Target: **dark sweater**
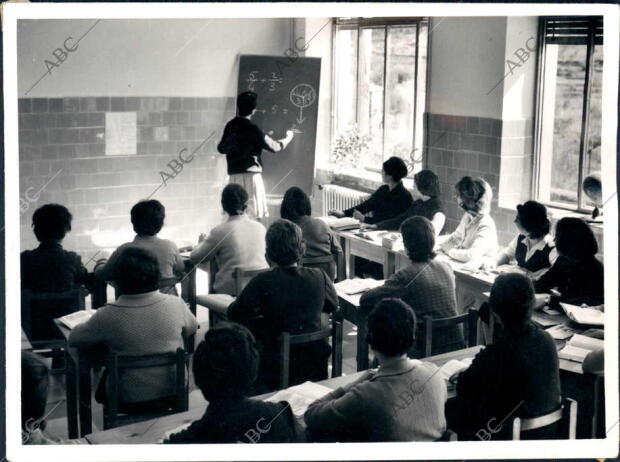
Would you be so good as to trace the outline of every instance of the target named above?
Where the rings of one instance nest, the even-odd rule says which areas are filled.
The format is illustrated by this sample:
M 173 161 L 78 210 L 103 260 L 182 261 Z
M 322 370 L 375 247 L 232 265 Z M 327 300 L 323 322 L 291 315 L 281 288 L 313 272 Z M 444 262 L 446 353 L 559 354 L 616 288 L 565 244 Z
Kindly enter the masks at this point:
M 295 421 L 290 406 L 286 401 L 275 403 L 243 398 L 244 399 L 225 402 L 215 402 L 209 405 L 205 413 L 201 419 L 194 422 L 186 429 L 172 435 L 163 443 L 172 444 L 235 443 L 283 443 L 296 441 Z
M 246 118 L 242 117 L 236 117 L 230 121 L 225 126 L 222 138 L 217 147 L 219 152 L 226 155 L 228 175 L 244 173 L 251 167 L 258 167 L 262 168 L 261 156 L 263 148 L 273 152 L 264 141 L 265 136 L 261 129 Z
M 385 220 L 376 223 L 377 229 L 382 230 L 391 230 L 395 231 L 399 229 L 402 223 L 407 219 L 414 216 L 421 216 L 427 218 L 428 220 L 432 220 L 435 214 L 439 212 L 443 212 L 441 201 L 437 198 L 431 198 L 425 201 L 420 199 L 413 201 L 406 211 L 392 218 Z
M 363 214 L 367 214 L 372 212 L 372 216 L 367 216 L 364 221 L 369 224 L 377 223 L 394 217 L 406 211 L 413 201 L 412 196 L 400 181 L 391 191 L 387 185 L 383 185 L 376 190 L 369 198 L 360 204 L 344 211 L 345 216 L 352 216 L 354 211 L 357 210 Z
M 561 400 L 561 394 L 559 374 L 559 362 L 555 345 L 551 336 L 533 324 L 529 323 L 523 329 L 516 331 L 503 331 L 493 344 L 486 346 L 474 359 L 470 367 L 459 376 L 457 384 L 457 396 L 452 403 L 454 412 L 448 423 L 448 427 L 458 432 L 459 440 L 468 439 L 477 439 L 476 435 L 481 429 L 488 430 L 487 425 L 496 429 L 502 420 L 506 419 L 502 428 L 491 439 L 509 439 L 510 420 L 515 417 L 534 417 L 546 414 L 558 408 Z
M 552 267 L 535 282 L 535 289 L 537 293 L 548 293 L 552 288 L 557 287 L 561 295 L 561 301 L 577 305 L 584 303 L 588 305 L 598 305 L 604 303 L 604 265 L 593 256 L 581 262 L 572 262 L 565 257 L 559 256 Z
M 259 383 L 265 389 L 257 388 L 256 392 L 277 389 L 279 382 L 279 351 L 278 338 L 283 331 L 295 334 L 314 332 L 321 329 L 321 312 L 334 312 L 338 305 L 338 298 L 333 284 L 323 270 L 316 268 L 293 267 L 283 268 L 277 267 L 259 274 L 252 279 L 237 298 L 228 308 L 227 315 L 230 320 L 247 326 L 254 333 L 261 350 L 261 359 L 259 373 Z M 291 358 L 290 381 L 291 385 L 308 380 L 322 380 L 327 378 L 327 360 L 331 351 L 326 341 L 318 341 L 307 344 L 295 345 L 291 348 Z

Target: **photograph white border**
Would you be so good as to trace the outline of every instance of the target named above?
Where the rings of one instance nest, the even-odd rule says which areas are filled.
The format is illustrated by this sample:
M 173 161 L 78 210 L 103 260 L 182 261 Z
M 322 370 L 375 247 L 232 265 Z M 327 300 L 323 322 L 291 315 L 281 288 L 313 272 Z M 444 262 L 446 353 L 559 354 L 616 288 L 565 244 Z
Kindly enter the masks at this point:
M 536 458 L 592 458 L 613 457 L 617 455 L 620 430 L 618 422 L 618 227 L 618 205 L 616 191 L 618 71 L 619 30 L 618 25 L 618 6 L 609 4 L 502 4 L 324 3 L 288 3 L 118 4 L 11 4 L 3 3 L 4 60 L 5 172 L 6 351 L 7 378 L 6 397 L 7 460 L 83 461 L 138 460 L 153 461 L 192 460 L 316 460 L 447 459 Z M 22 19 L 54 19 L 223 18 L 328 17 L 350 16 L 359 17 L 419 16 L 442 17 L 491 16 L 604 15 L 604 44 L 602 154 L 603 195 L 608 202 L 605 206 L 604 239 L 606 321 L 605 330 L 605 384 L 607 437 L 603 440 L 523 441 L 516 442 L 384 443 L 333 444 L 329 443 L 262 445 L 195 445 L 175 446 L 153 445 L 122 445 L 22 446 L 20 428 L 20 337 L 19 256 L 20 250 L 19 199 L 17 52 L 17 20 Z

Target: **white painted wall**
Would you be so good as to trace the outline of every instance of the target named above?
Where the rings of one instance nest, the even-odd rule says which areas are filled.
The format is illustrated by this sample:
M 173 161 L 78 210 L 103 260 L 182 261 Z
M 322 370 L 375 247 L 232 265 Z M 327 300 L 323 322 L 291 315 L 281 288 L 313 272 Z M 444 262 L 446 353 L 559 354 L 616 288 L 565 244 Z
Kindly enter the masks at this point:
M 67 37 L 74 37 L 66 43 L 70 47 L 94 24 L 94 20 L 19 20 L 17 36 L 18 62 L 18 95 L 23 96 L 40 77 L 45 76 L 26 96 L 33 97 L 90 96 L 167 96 L 216 97 L 235 96 L 238 76 L 238 54 L 267 54 L 280 55 L 291 45 L 292 19 L 149 19 L 102 20 L 81 40 L 76 51 L 69 54 L 66 60 L 46 75 L 45 59 L 57 62 L 52 53 L 58 47 L 62 47 Z

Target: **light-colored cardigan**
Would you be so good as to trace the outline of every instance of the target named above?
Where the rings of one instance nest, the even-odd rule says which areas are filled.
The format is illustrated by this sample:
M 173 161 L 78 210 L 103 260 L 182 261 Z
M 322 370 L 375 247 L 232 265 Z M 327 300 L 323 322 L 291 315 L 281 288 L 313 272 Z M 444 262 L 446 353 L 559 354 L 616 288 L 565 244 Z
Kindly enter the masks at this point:
M 86 322 L 75 327 L 69 337 L 69 347 L 84 347 L 100 344 L 105 345 L 112 351 L 120 355 L 142 355 L 172 352 L 184 346 L 183 337 L 191 335 L 196 331 L 198 325 L 196 320 L 181 298 L 156 291 L 135 295 L 122 295 L 114 302 L 97 309 L 94 315 Z M 174 367 L 154 367 L 127 371 L 120 376 L 120 392 L 121 402 L 135 402 L 151 400 L 174 394 L 175 374 Z
M 495 223 L 490 214 L 484 213 L 474 216 L 465 212 L 459 224 L 453 233 L 444 239 L 440 247 L 446 253 L 453 259 L 463 262 L 468 262 L 473 261 L 480 262 L 486 258 L 495 259 L 498 251 L 498 246 L 497 233 Z
M 447 390 L 445 382 L 434 364 L 411 359 L 409 367 L 403 370 L 392 370 L 380 369 L 375 376 L 352 387 L 339 388 L 316 401 L 309 406 L 304 416 L 307 427 L 311 430 L 347 435 L 346 440 L 379 442 L 402 441 L 435 441 L 441 438 L 446 429 L 444 408 L 447 397 Z

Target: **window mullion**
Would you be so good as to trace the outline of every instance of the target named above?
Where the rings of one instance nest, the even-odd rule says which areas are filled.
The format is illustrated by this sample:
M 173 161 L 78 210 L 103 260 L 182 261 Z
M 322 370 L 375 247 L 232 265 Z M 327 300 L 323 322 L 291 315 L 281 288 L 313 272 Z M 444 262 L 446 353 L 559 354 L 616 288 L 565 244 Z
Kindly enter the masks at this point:
M 386 118 L 386 102 L 388 97 L 387 86 L 388 52 L 389 30 L 387 24 L 384 28 L 384 48 L 383 91 L 382 127 L 381 133 L 382 137 L 382 154 L 381 158 L 385 161 L 386 142 L 386 138 L 385 134 L 386 126 L 385 122 Z

